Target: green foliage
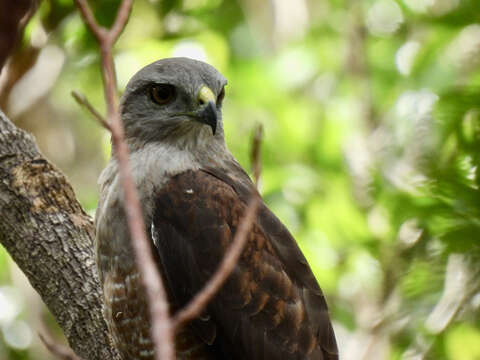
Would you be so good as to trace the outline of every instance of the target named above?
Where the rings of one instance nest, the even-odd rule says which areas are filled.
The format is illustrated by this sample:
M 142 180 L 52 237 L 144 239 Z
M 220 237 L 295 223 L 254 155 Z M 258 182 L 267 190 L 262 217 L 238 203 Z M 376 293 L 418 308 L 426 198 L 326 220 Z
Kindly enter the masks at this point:
M 406 359 L 414 355 L 435 359 L 478 359 L 480 355 L 479 289 L 480 225 L 480 24 L 480 4 L 475 0 L 422 1 L 418 0 L 317 1 L 137 0 L 129 23 L 116 47 L 116 62 L 120 91 L 139 68 L 161 57 L 186 55 L 204 58 L 224 73 L 229 81 L 224 107 L 224 117 L 228 146 L 246 169 L 250 167 L 249 155 L 251 131 L 257 122 L 264 124 L 265 136 L 262 146 L 263 173 L 260 187 L 267 203 L 295 235 L 327 296 L 337 331 L 341 352 L 345 358 L 358 358 L 354 351 L 365 352 L 365 359 Z M 92 214 L 96 204 L 95 179 L 109 155 L 109 139 L 68 96 L 73 88 L 85 92 L 98 109 L 104 110 L 97 47 L 69 0 L 53 0 L 44 4 L 25 34 L 26 43 L 40 25 L 51 32 L 48 44 L 60 47 L 67 57 L 62 72 L 46 101 L 54 108 L 63 126 L 71 129 L 75 150 L 72 160 L 61 165 L 71 178 L 81 201 Z M 111 25 L 118 1 L 92 2 L 100 23 Z M 0 252 L 0 279 L 4 281 L 5 255 Z M 47 154 L 55 161 L 56 152 L 54 144 Z M 371 13 L 381 5 L 384 12 Z

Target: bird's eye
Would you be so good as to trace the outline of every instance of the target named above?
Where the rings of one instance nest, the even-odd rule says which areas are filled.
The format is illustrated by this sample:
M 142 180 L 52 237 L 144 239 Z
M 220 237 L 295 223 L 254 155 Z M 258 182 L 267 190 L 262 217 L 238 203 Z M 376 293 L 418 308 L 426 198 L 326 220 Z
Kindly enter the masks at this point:
M 217 98 L 217 102 L 216 102 L 218 107 L 220 107 L 222 104 L 223 100 L 225 96 L 225 87 L 223 87 Z
M 151 97 L 153 101 L 160 105 L 165 105 L 171 102 L 175 99 L 176 95 L 176 90 L 174 86 L 167 84 L 159 84 L 151 87 L 150 92 Z

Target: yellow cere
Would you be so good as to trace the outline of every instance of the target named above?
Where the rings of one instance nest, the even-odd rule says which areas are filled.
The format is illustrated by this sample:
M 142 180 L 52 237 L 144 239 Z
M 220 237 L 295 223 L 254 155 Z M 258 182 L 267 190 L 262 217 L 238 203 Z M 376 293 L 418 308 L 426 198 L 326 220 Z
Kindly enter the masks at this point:
M 203 85 L 200 90 L 198 94 L 198 99 L 200 103 L 202 103 L 206 104 L 211 101 L 211 102 L 216 103 L 216 97 L 212 90 L 208 87 L 204 85 Z

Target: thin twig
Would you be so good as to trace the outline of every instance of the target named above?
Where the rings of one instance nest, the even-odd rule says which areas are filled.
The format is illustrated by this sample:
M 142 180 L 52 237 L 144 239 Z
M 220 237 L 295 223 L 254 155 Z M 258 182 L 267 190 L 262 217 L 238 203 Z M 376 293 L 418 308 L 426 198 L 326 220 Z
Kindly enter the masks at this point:
M 108 31 L 106 28 L 100 26 L 97 22 L 86 0 L 74 0 L 85 22 L 92 33 L 100 44 L 103 41 Z
M 133 0 L 123 0 L 117 12 L 117 16 L 113 25 L 109 32 L 110 38 L 113 44 L 118 38 L 124 29 L 129 17 L 131 10 Z
M 73 352 L 73 350 L 68 347 L 61 344 L 56 343 L 47 335 L 40 332 L 38 334 L 40 339 L 44 344 L 49 351 L 58 359 L 63 360 L 83 360 Z
M 123 0 L 113 26 L 109 31 L 99 26 L 95 20 L 85 0 L 75 0 L 87 24 L 95 35 L 100 45 L 102 64 L 102 73 L 104 84 L 108 115 L 114 150 L 114 154 L 117 158 L 124 190 L 127 218 L 133 246 L 148 296 L 152 321 L 152 337 L 157 349 L 155 359 L 172 360 L 174 355 L 172 329 L 177 329 L 183 324 L 199 315 L 208 302 L 219 289 L 228 277 L 236 264 L 246 242 L 259 204 L 259 197 L 255 194 L 248 206 L 245 214 L 234 237 L 232 245 L 227 252 L 219 268 L 207 284 L 184 309 L 179 312 L 172 321 L 169 316 L 165 290 L 153 259 L 146 234 L 139 200 L 129 168 L 128 161 L 128 149 L 124 139 L 124 131 L 117 105 L 116 82 L 111 47 L 122 31 L 128 18 L 130 12 L 132 0 Z M 259 170 L 257 154 L 255 162 Z M 262 137 L 258 137 L 258 145 Z
M 258 194 L 254 194 L 251 199 L 242 219 L 238 227 L 231 245 L 224 256 L 220 265 L 215 273 L 201 291 L 198 292 L 194 297 L 183 309 L 179 310 L 172 320 L 173 326 L 176 331 L 180 329 L 185 324 L 199 316 L 207 304 L 211 299 L 219 290 L 234 268 L 248 239 L 248 234 L 253 224 L 260 201 Z
M 110 125 L 102 115 L 93 107 L 84 94 L 81 93 L 76 91 L 72 91 L 71 94 L 72 96 L 76 101 L 79 105 L 84 107 L 89 111 L 102 127 L 111 132 L 111 128 Z
M 254 182 L 258 190 L 260 177 L 262 169 L 262 164 L 260 160 L 261 150 L 261 146 L 263 138 L 263 125 L 260 123 L 258 123 L 255 128 L 253 134 L 251 152 L 251 163 L 254 181 Z
M 248 239 L 248 234 L 254 222 L 260 202 L 259 194 L 254 192 L 237 229 L 231 245 L 224 256 L 221 263 L 215 273 L 206 284 L 183 309 L 179 310 L 172 320 L 172 324 L 174 331 L 178 331 L 181 327 L 190 321 L 199 316 L 208 303 L 219 290 L 233 270 L 239 258 Z M 256 183 L 260 177 L 262 168 L 261 161 L 260 150 L 263 139 L 263 126 L 259 123 L 255 129 L 254 137 L 252 145 L 251 160 L 255 175 Z
M 105 100 L 107 104 L 107 112 L 111 130 L 114 153 L 118 161 L 121 180 L 125 197 L 125 210 L 127 217 L 128 226 L 137 264 L 141 273 L 148 299 L 152 325 L 151 334 L 156 349 L 154 357 L 158 360 L 174 360 L 174 353 L 173 336 L 165 288 L 153 258 L 145 229 L 144 222 L 139 199 L 129 166 L 128 157 L 128 148 L 124 140 L 124 130 L 117 103 L 116 80 L 112 51 L 112 47 L 125 26 L 132 6 L 132 0 L 123 0 L 120 6 L 112 29 L 108 30 L 98 25 L 86 1 L 82 0 L 74 0 L 88 26 L 98 41 L 100 48 Z
M 151 248 L 145 232 L 143 217 L 140 209 L 140 203 L 128 164 L 128 151 L 126 143 L 122 141 L 117 132 L 113 131 L 112 134 L 113 144 L 116 148 L 120 167 L 120 174 L 123 181 L 125 196 L 126 212 L 132 239 L 132 244 L 136 257 L 137 264 L 141 272 L 148 298 L 152 322 L 151 334 L 156 347 L 156 359 L 161 360 L 172 360 L 174 357 L 173 336 L 166 293 L 151 252 Z

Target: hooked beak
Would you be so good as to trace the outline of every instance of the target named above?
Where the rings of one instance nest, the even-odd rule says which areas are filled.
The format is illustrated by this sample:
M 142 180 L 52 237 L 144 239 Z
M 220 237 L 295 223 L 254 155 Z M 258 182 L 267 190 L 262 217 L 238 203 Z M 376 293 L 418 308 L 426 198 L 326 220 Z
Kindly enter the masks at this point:
M 209 125 L 211 127 L 213 135 L 215 135 L 217 126 L 217 122 L 218 118 L 217 116 L 216 101 L 216 97 L 211 89 L 204 85 L 200 90 L 197 97 L 198 102 L 200 105 L 200 109 L 196 112 L 195 116 L 198 121 L 205 124 Z

